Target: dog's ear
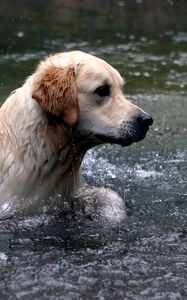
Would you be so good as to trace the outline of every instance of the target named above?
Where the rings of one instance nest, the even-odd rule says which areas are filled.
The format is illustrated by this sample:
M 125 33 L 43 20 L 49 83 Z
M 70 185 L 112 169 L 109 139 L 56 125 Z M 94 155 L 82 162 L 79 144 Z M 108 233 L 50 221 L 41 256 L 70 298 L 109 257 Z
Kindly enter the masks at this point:
M 44 68 L 39 68 L 35 75 L 33 87 L 32 96 L 40 105 L 46 112 L 51 114 L 62 119 L 68 126 L 72 127 L 77 121 L 79 116 L 79 112 L 78 97 L 75 82 L 75 72 L 73 66 L 66 67 L 62 69 L 52 65 Z

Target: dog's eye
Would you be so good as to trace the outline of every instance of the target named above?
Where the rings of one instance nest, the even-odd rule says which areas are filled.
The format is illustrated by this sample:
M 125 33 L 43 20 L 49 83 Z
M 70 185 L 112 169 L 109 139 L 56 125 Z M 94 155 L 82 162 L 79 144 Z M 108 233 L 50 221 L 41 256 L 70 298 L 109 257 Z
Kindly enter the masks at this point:
M 96 94 L 102 97 L 106 97 L 110 95 L 110 86 L 108 84 L 104 84 L 106 85 L 103 85 L 97 88 L 94 92 Z

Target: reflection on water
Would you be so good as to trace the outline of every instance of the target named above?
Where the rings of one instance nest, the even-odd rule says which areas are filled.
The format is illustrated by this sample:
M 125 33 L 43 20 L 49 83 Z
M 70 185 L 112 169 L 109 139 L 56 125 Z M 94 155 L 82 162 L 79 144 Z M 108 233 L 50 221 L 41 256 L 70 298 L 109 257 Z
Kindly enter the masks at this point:
M 11 90 L 22 84 L 23 80 L 32 72 L 40 58 L 54 52 L 76 49 L 84 50 L 104 58 L 114 65 L 125 76 L 126 82 L 125 90 L 130 98 L 153 116 L 155 124 L 144 141 L 124 149 L 118 146 L 105 146 L 89 151 L 83 164 L 83 179 L 87 185 L 107 186 L 117 191 L 126 201 L 128 217 L 124 223 L 113 226 L 88 219 L 83 219 L 81 215 L 67 216 L 45 215 L 6 220 L 0 223 L 0 299 L 154 299 L 186 299 L 187 295 L 186 269 L 187 263 L 187 177 L 186 173 L 187 163 L 187 123 L 186 119 L 187 103 L 187 86 L 186 82 L 187 72 L 187 1 L 162 0 L 154 1 L 145 0 L 119 1 L 86 0 L 82 1 L 31 1 L 17 0 L 16 5 L 6 1 L 1 1 L 0 6 L 1 23 L 0 28 L 1 35 L 0 60 L 1 65 L 0 84 L 1 103 Z

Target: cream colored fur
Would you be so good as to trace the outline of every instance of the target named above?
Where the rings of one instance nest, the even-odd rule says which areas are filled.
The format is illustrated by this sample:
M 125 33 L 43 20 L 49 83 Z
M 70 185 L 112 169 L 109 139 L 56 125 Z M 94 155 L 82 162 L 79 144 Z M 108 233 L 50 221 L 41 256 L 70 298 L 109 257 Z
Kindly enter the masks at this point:
M 23 86 L 14 91 L 4 103 L 0 109 L 0 214 L 6 213 L 7 209 L 14 210 L 28 208 L 33 199 L 39 202 L 60 195 L 70 201 L 76 192 L 79 182 L 79 169 L 85 152 L 95 144 L 90 139 L 91 133 L 107 136 L 111 136 L 116 139 L 120 138 L 120 125 L 125 121 L 131 121 L 142 110 L 126 100 L 123 94 L 123 80 L 118 72 L 103 60 L 79 51 L 66 53 L 62 53 L 52 56 L 41 62 L 34 74 L 26 80 Z M 94 93 L 98 87 L 106 84 L 110 86 L 111 92 L 106 100 Z M 103 142 L 96 138 L 95 145 Z M 68 86 L 64 87 L 68 77 Z M 130 130 L 127 125 L 126 131 Z

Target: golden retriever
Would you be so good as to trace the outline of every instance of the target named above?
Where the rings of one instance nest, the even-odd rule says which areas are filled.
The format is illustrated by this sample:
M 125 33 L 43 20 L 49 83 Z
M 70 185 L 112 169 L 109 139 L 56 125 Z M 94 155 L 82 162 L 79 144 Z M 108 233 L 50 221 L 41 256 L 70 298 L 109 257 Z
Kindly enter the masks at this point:
M 66 198 L 70 201 L 75 194 L 79 184 L 79 170 L 86 151 L 92 147 L 104 143 L 115 143 L 126 146 L 143 139 L 152 123 L 152 118 L 138 107 L 127 100 L 123 93 L 123 80 L 117 70 L 103 60 L 80 51 L 72 51 L 51 56 L 40 63 L 36 71 L 27 79 L 23 85 L 12 93 L 0 108 L 0 213 L 7 212 L 16 201 L 22 202 L 21 207 L 27 207 L 33 199 L 40 201 L 55 196 Z M 103 198 L 108 197 L 103 191 Z

